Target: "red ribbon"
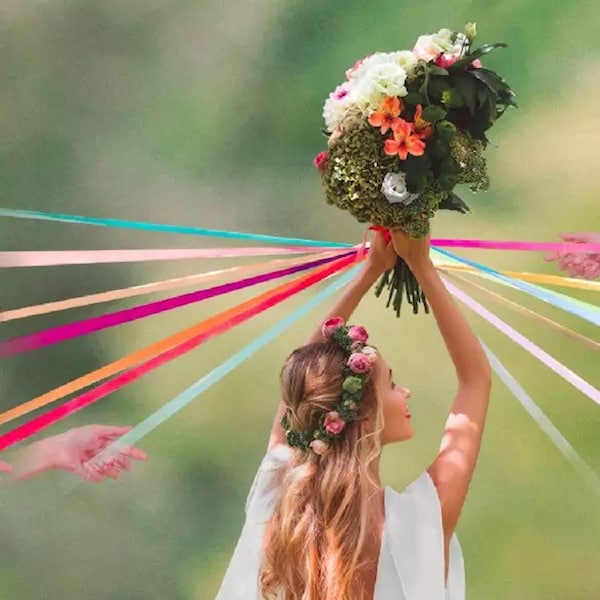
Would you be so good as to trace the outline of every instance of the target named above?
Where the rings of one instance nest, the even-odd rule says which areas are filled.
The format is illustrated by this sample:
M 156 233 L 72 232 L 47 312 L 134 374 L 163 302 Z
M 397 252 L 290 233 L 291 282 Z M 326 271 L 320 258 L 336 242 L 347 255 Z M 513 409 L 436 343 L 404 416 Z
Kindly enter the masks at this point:
M 369 230 L 381 233 L 384 237 L 386 244 L 390 242 L 392 239 L 392 235 L 390 230 L 384 227 L 371 225 L 368 229 Z

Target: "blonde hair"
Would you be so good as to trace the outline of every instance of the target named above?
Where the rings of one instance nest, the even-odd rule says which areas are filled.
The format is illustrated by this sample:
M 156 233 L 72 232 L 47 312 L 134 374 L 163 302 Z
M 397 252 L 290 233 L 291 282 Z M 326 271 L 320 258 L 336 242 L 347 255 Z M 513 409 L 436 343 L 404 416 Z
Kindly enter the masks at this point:
M 258 580 L 264 598 L 282 598 L 286 600 L 358 600 L 373 592 L 364 588 L 365 574 L 374 567 L 373 558 L 369 559 L 367 548 L 376 541 L 376 511 L 372 511 L 372 503 L 378 487 L 369 468 L 380 453 L 379 434 L 382 428 L 382 417 L 372 381 L 368 381 L 364 389 L 360 420 L 347 425 L 342 438 L 335 440 L 325 455 L 295 450 L 291 465 L 285 477 L 273 515 L 266 532 L 264 563 Z M 315 428 L 322 413 L 331 409 L 340 400 L 342 389 L 342 367 L 347 359 L 345 353 L 336 343 L 329 341 L 303 346 L 292 353 L 281 371 L 282 396 L 291 413 L 291 427 L 296 430 Z

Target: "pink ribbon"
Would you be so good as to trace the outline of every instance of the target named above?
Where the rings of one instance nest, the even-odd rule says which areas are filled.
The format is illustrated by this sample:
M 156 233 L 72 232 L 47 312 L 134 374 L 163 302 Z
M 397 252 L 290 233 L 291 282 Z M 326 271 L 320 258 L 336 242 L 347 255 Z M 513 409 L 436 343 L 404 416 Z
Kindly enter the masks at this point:
M 70 251 L 22 251 L 0 252 L 0 268 L 42 267 L 72 265 L 141 262 L 214 258 L 229 258 L 316 253 L 331 250 L 339 250 L 339 248 L 319 247 L 242 247 L 240 248 L 178 249 L 145 249 Z
M 5 357 L 39 349 L 46 346 L 60 343 L 73 338 L 78 337 L 177 308 L 276 279 L 332 262 L 341 256 L 355 255 L 357 251 L 351 251 L 343 254 L 312 261 L 243 279 L 233 282 L 165 299 L 71 323 L 0 342 L 0 357 Z
M 190 351 L 209 339 L 225 332 L 274 306 L 351 265 L 356 259 L 355 252 L 337 259 L 322 270 L 312 273 L 284 289 L 276 289 L 259 303 L 245 309 L 223 322 L 167 350 L 84 393 L 0 436 L 0 452 L 34 435 L 40 431 L 96 402 L 141 377 L 145 374 Z
M 449 291 L 459 300 L 516 343 L 593 401 L 600 406 L 600 390 L 594 387 L 531 341 L 473 299 L 451 283 L 444 279 L 444 283 Z
M 500 241 L 473 239 L 456 239 L 439 238 L 431 240 L 431 245 L 440 247 L 455 248 L 524 251 L 547 252 L 557 251 L 563 253 L 585 253 L 587 254 L 600 253 L 600 244 L 594 243 L 540 242 L 512 241 Z

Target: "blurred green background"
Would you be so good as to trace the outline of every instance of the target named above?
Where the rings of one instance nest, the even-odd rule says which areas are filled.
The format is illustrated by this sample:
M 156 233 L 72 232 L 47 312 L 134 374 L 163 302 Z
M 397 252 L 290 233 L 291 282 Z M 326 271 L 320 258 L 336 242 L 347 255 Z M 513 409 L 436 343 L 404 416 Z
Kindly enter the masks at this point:
M 230 0 L 29 1 L 2 0 L 0 7 L 0 190 L 1 206 L 348 241 L 359 241 L 363 227 L 324 203 L 311 159 L 323 146 L 321 104 L 355 59 L 375 50 L 410 48 L 419 34 L 478 21 L 480 42 L 507 41 L 511 48 L 491 55 L 485 62 L 508 76 L 521 104 L 493 129 L 489 158 L 493 190 L 469 200 L 474 212 L 468 217 L 446 213 L 435 218 L 434 233 L 446 237 L 555 240 L 559 231 L 599 230 L 600 165 L 597 150 L 600 49 L 597 40 L 600 5 L 592 0 L 555 3 L 539 0 L 471 0 L 406 2 Z M 263 453 L 278 397 L 278 369 L 287 353 L 304 339 L 320 316 L 318 310 L 141 442 L 152 459 L 116 484 L 81 485 L 68 495 L 69 477 L 52 473 L 0 495 L 0 599 L 188 600 L 214 598 L 241 528 L 245 497 Z M 502 384 L 497 380 L 482 454 L 459 530 L 466 557 L 468 597 L 484 600 L 600 599 L 600 507 L 594 495 Z M 453 371 L 430 317 L 406 315 L 399 321 L 371 296 L 357 313 L 412 393 L 416 440 L 384 451 L 384 481 L 400 488 L 417 476 L 434 457 L 454 387 Z M 254 289 L 1 362 L 0 407 L 4 410 L 262 291 Z M 151 374 L 51 430 L 92 422 L 136 424 L 310 296 L 309 291 Z M 225 260 L 4 270 L 0 275 L 0 307 L 12 308 L 179 276 L 233 264 Z M 596 473 L 600 476 L 600 408 L 475 316 L 472 324 Z M 0 219 L 1 250 L 193 247 L 216 245 L 214 240 L 79 226 Z M 600 383 L 598 360 L 594 352 L 477 294 L 477 298 L 597 387 Z M 155 296 L 2 324 L 2 339 L 161 297 Z M 540 255 L 485 252 L 464 254 L 498 268 L 554 273 Z M 593 338 L 597 328 L 512 292 L 508 296 Z M 577 296 L 598 305 L 597 295 L 580 291 Z

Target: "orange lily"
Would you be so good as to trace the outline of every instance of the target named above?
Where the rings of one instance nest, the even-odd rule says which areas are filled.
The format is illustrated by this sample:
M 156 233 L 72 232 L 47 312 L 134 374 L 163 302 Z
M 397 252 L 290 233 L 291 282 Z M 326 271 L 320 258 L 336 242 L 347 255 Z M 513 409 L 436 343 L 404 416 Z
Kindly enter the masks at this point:
M 414 119 L 414 129 L 415 133 L 421 140 L 426 139 L 432 135 L 433 131 L 433 127 L 431 123 L 423 119 L 422 118 L 423 107 L 419 104 L 416 108 Z
M 388 130 L 392 129 L 395 122 L 398 118 L 404 107 L 402 102 L 398 97 L 392 96 L 394 97 L 386 97 L 381 104 L 380 111 L 373 112 L 368 118 L 368 122 L 374 127 L 381 127 L 381 134 L 386 134 Z
M 403 119 L 398 119 L 393 127 L 393 138 L 385 140 L 384 150 L 386 154 L 392 156 L 397 154 L 401 160 L 406 160 L 409 154 L 416 156 L 423 156 L 426 145 L 414 131 L 413 124 L 408 122 Z

